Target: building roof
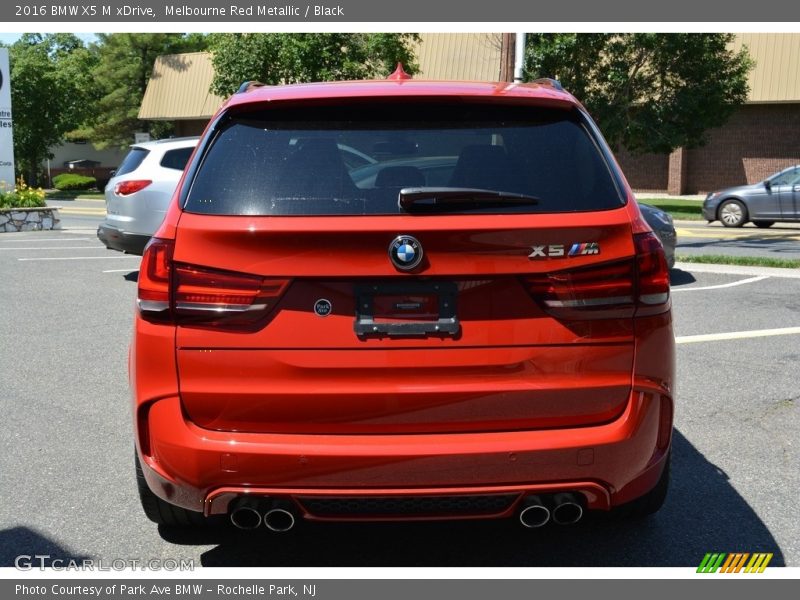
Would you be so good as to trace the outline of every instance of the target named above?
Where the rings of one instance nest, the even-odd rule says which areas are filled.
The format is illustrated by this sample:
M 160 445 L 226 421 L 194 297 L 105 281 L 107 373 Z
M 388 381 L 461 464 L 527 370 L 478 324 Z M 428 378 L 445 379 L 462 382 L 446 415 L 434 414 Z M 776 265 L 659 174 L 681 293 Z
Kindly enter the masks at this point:
M 755 64 L 748 77 L 749 89 L 748 103 L 800 102 L 800 33 L 741 33 L 737 35 L 731 49 L 737 51 L 746 46 Z
M 190 53 L 165 55 L 157 57 L 139 112 L 139 119 L 160 120 L 209 119 L 223 103 L 224 99 L 209 92 L 214 75 L 214 71 L 210 53 L 204 52 Z

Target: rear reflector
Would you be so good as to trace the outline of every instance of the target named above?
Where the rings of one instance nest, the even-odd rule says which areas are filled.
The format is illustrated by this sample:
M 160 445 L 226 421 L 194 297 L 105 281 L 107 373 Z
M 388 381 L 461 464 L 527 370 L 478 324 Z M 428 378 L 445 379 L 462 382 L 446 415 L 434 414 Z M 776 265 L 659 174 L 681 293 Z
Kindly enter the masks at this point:
M 149 321 L 235 328 L 255 325 L 269 313 L 287 289 L 290 280 L 269 278 L 249 274 L 218 270 L 173 261 L 174 241 L 152 238 L 144 252 L 139 277 L 138 307 L 142 318 Z
M 661 243 L 651 231 L 634 235 L 635 258 L 605 263 L 564 271 L 534 275 L 524 278 L 524 282 L 531 295 L 548 313 L 563 319 L 619 318 L 659 314 L 667 311 L 670 307 L 669 272 Z
M 114 194 L 120 196 L 126 196 L 138 192 L 152 184 L 152 180 L 132 180 L 128 181 L 124 181 L 116 184 L 114 188 Z

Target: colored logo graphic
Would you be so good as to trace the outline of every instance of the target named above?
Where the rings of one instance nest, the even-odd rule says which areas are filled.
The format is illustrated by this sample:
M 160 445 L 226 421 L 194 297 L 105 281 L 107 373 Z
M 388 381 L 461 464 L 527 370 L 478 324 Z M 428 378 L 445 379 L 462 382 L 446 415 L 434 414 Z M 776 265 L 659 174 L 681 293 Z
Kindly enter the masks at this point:
M 411 236 L 399 236 L 391 242 L 389 249 L 389 255 L 392 262 L 396 268 L 406 271 L 414 269 L 421 263 L 423 255 L 422 247 L 419 241 L 415 238 Z
M 737 573 L 741 572 L 748 573 L 763 573 L 767 567 L 773 556 L 773 553 L 706 553 L 697 570 L 698 573 Z

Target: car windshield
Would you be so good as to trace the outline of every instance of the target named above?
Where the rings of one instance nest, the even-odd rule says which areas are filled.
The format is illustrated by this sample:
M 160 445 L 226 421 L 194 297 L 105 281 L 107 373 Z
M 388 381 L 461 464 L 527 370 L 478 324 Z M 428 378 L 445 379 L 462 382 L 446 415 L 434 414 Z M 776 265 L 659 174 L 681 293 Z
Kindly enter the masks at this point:
M 794 167 L 796 168 L 789 169 L 777 175 L 770 179 L 770 184 L 775 186 L 786 185 L 791 185 L 800 182 L 800 168 Z
M 219 127 L 202 158 L 184 205 L 190 212 L 233 215 L 305 215 L 396 214 L 405 212 L 399 191 L 408 188 L 449 188 L 487 190 L 536 198 L 537 202 L 492 202 L 485 194 L 481 202 L 463 202 L 456 212 L 510 213 L 533 212 L 571 212 L 616 208 L 625 202 L 607 161 L 579 111 L 539 107 L 455 104 L 383 104 L 277 109 L 228 118 Z

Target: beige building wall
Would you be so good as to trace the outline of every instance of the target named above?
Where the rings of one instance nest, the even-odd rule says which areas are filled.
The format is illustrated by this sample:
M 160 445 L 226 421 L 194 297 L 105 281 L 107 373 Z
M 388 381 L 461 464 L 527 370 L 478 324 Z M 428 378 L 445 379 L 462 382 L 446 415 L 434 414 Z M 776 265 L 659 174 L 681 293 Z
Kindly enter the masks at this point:
M 731 49 L 738 51 L 745 45 L 755 64 L 748 78 L 750 90 L 748 102 L 755 103 L 788 102 L 800 102 L 800 33 L 738 33 Z
M 500 73 L 501 33 L 424 33 L 420 35 L 421 41 L 416 50 L 416 54 L 421 70 L 415 79 L 486 81 L 498 81 Z

